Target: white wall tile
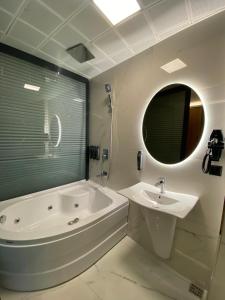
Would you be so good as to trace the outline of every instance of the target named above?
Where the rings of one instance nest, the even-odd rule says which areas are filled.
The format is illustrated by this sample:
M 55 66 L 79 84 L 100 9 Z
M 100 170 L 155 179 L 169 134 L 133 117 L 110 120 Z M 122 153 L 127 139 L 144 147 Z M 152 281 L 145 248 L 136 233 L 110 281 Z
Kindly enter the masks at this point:
M 76 16 L 71 20 L 71 24 L 74 26 L 89 39 L 91 40 L 95 38 L 98 35 L 102 33 L 110 27 L 109 25 L 96 9 L 93 6 L 89 5 Z
M 37 46 L 44 40 L 45 36 L 38 31 L 32 28 L 28 25 L 20 21 L 17 21 L 13 26 L 9 33 L 9 36 L 14 38 L 27 44 L 33 47 L 35 47 Z
M 48 34 L 51 32 L 62 22 L 60 18 L 59 18 L 55 15 L 53 13 L 40 3 L 34 0 L 28 3 L 20 17 L 22 19 L 46 34 Z
M 213 128 L 224 128 L 225 102 L 217 103 L 218 97 L 225 100 L 224 77 L 225 62 L 223 49 L 224 44 L 225 12 L 219 15 L 205 20 L 204 25 L 200 23 L 156 45 L 152 48 L 95 78 L 91 82 L 91 100 L 90 124 L 96 124 L 96 126 L 90 126 L 90 141 L 94 144 L 109 146 L 110 134 L 110 120 L 104 105 L 105 91 L 98 88 L 106 82 L 111 82 L 113 89 L 113 104 L 114 108 L 113 123 L 113 144 L 110 176 L 107 185 L 117 190 L 142 181 L 154 184 L 159 176 L 166 176 L 166 185 L 168 190 L 199 195 L 200 201 L 193 211 L 182 221 L 178 221 L 175 241 L 171 259 L 166 262 L 178 272 L 204 287 L 209 288 L 213 266 L 217 253 L 217 248 L 225 190 L 224 182 L 225 173 L 220 177 L 203 174 L 201 170 L 201 164 L 207 145 L 207 140 Z M 178 167 L 165 167 L 152 160 L 144 148 L 141 130 L 144 110 L 152 97 L 158 90 L 167 85 L 176 82 L 181 82 L 193 87 L 203 100 L 207 99 L 210 104 L 207 105 L 207 131 L 198 151 L 190 160 L 185 162 Z M 153 251 L 146 225 L 136 207 L 135 212 L 129 215 L 129 223 L 133 225 L 131 229 L 134 238 L 151 252 Z M 188 64 L 187 68 L 169 75 L 159 69 L 161 65 L 172 60 L 178 56 Z M 137 150 L 144 150 L 144 168 L 141 173 L 137 171 L 136 162 Z M 99 170 L 99 164 L 90 162 L 90 178 L 96 181 L 96 174 Z M 224 156 L 219 164 L 225 166 Z M 218 28 L 224 29 L 218 33 Z

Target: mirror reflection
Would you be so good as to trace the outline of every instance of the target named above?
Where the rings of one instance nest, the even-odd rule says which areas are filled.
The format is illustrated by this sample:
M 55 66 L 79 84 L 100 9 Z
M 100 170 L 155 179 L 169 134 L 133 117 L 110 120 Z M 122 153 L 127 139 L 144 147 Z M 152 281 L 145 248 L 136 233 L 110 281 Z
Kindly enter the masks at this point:
M 187 86 L 182 84 L 174 84 L 166 87 L 161 90 L 153 97 L 148 106 L 144 115 L 142 132 L 145 145 L 151 156 L 160 162 L 167 164 L 174 164 L 180 162 L 188 157 L 194 150 L 197 146 L 201 138 L 204 126 L 204 111 L 201 100 L 194 90 Z

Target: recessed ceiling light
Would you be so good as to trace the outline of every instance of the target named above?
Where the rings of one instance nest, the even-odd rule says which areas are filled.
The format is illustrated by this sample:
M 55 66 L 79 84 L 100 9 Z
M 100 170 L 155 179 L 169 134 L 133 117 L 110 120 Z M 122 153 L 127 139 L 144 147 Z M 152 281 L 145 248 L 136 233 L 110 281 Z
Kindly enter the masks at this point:
M 176 59 L 160 67 L 162 69 L 168 73 L 172 73 L 186 67 L 187 66 L 184 62 L 179 59 Z
M 40 90 L 40 87 L 38 86 L 28 84 L 24 84 L 24 88 L 29 90 L 38 91 Z
M 110 21 L 113 25 L 115 25 L 129 16 L 140 10 L 140 6 L 136 0 L 93 0 L 96 5 Z

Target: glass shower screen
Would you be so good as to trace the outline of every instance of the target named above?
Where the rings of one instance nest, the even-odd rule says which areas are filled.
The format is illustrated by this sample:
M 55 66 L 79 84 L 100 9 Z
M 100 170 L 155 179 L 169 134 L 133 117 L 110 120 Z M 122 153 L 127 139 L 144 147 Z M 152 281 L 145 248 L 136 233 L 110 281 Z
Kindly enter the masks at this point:
M 86 175 L 86 138 L 87 134 L 86 121 L 87 82 L 83 82 L 22 59 L 0 52 L 0 200 L 3 200 L 84 179 Z

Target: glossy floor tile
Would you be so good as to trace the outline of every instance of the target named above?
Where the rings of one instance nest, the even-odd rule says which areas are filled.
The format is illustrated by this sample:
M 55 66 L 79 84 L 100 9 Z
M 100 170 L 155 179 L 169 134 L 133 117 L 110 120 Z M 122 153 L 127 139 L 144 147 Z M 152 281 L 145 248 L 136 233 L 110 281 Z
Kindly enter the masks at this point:
M 117 299 L 130 300 L 134 300 L 138 299 L 145 300 L 198 300 L 188 292 L 189 282 L 177 274 L 153 257 L 134 241 L 128 237 L 126 237 L 112 249 L 94 265 L 79 276 L 68 282 L 59 286 L 46 290 L 35 292 L 20 293 L 9 291 L 4 289 L 0 289 L 1 300 L 57 300 L 61 299 L 66 300 L 113 300 Z

